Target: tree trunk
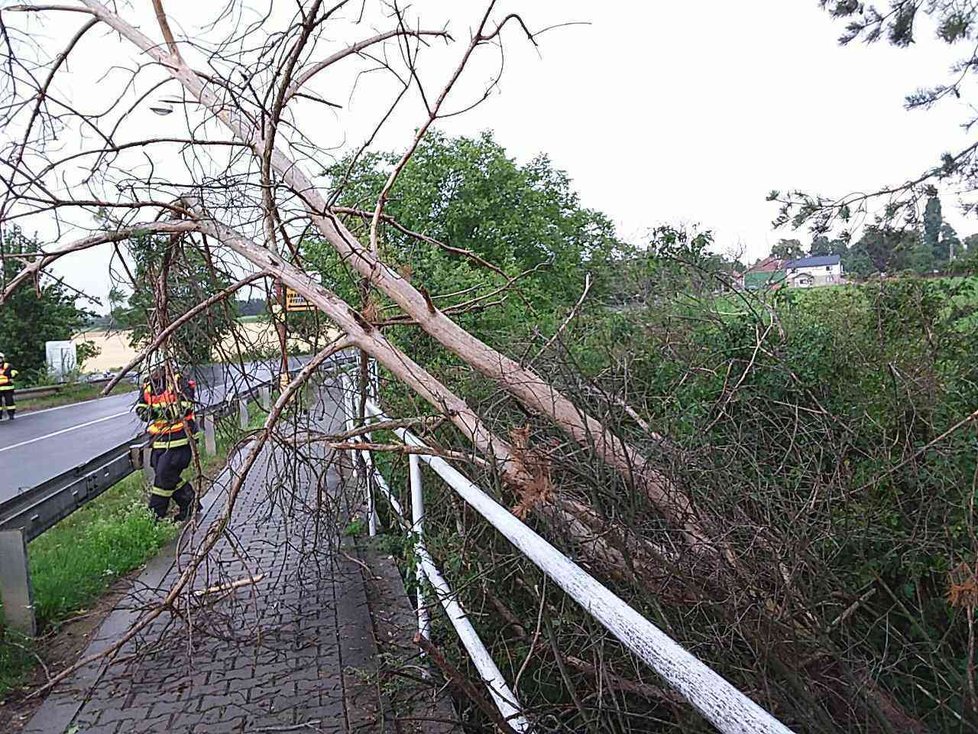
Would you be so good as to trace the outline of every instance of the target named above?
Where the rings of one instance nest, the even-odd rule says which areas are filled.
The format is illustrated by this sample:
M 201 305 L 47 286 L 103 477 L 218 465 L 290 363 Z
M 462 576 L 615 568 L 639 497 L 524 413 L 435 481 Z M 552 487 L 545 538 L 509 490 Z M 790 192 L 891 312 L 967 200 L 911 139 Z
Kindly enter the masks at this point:
M 687 495 L 651 466 L 639 452 L 596 420 L 577 408 L 570 400 L 533 372 L 469 334 L 434 306 L 429 299 L 365 248 L 330 210 L 327 202 L 296 162 L 274 148 L 271 158 L 271 167 L 302 201 L 312 221 L 345 262 L 396 303 L 428 334 L 479 372 L 497 383 L 533 412 L 549 418 L 563 431 L 585 448 L 591 449 L 627 481 L 638 485 L 662 515 L 683 532 L 689 545 L 699 554 L 715 557 L 722 554 L 733 565 L 736 561 L 731 550 L 705 533 Z M 93 14 L 159 62 L 196 98 L 227 126 L 261 158 L 268 142 L 253 124 L 227 107 L 183 60 L 146 36 L 96 0 L 81 0 Z

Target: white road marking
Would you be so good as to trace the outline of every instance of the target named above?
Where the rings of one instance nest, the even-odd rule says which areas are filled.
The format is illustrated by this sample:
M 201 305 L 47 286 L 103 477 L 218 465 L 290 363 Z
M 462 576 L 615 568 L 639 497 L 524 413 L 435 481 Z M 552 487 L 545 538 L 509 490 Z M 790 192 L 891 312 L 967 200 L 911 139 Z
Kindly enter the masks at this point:
M 0 448 L 0 453 L 27 445 L 50 438 L 99 423 L 122 416 L 130 414 L 132 411 L 127 410 L 122 412 L 114 414 L 84 423 L 76 425 L 48 434 L 20 442 L 6 447 Z

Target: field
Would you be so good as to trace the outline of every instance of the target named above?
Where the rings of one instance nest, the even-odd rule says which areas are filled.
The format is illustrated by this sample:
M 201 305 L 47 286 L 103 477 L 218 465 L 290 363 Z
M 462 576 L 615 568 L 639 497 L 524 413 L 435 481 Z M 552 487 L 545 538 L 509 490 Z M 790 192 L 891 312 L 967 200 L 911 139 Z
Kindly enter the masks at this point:
M 100 384 L 75 383 L 65 387 L 55 394 L 36 398 L 18 398 L 17 405 L 19 411 L 24 412 L 49 408 L 94 399 L 100 397 L 104 386 Z M 123 381 L 114 389 L 114 394 L 119 394 L 135 390 L 136 386 L 128 381 Z
M 129 346 L 129 332 L 123 331 L 108 332 L 99 330 L 94 330 L 80 333 L 73 338 L 72 342 L 93 341 L 101 351 L 98 356 L 86 361 L 84 367 L 86 372 L 118 370 L 136 356 L 137 352 Z M 241 320 L 239 340 L 252 352 L 264 354 L 274 353 L 278 348 L 278 338 L 273 324 L 259 317 L 249 317 Z M 307 352 L 311 346 L 302 340 L 289 339 L 289 349 L 299 352 Z M 235 354 L 234 338 L 228 337 L 222 347 L 222 351 L 228 354 Z

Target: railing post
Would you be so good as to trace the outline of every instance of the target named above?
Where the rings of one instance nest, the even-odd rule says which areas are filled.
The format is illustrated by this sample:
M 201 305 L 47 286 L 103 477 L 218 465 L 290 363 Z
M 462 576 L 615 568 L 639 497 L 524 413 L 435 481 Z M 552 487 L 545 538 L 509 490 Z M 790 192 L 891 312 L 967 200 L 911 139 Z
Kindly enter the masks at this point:
M 379 401 L 379 370 L 377 361 L 372 358 L 368 360 L 368 368 L 370 384 L 369 396 L 375 401 Z
M 270 412 L 271 408 L 271 395 L 269 386 L 264 385 L 259 388 L 260 404 L 262 408 L 265 412 Z
M 371 538 L 377 535 L 377 516 L 375 504 L 375 494 L 374 490 L 375 480 L 375 470 L 372 452 L 365 449 L 362 453 L 366 474 L 366 481 L 365 486 L 368 521 L 368 533 Z M 372 433 L 363 433 L 363 439 L 368 443 L 372 442 Z M 364 390 L 369 390 L 369 384 L 364 386 Z M 365 413 L 364 418 L 364 426 L 366 423 L 367 417 Z
M 353 429 L 355 422 L 355 409 L 353 401 L 353 390 L 352 381 L 346 374 L 342 374 L 340 379 L 343 396 L 343 408 L 345 415 L 344 426 L 344 430 L 348 432 Z M 352 477 L 356 478 L 358 475 L 356 456 L 356 452 L 352 449 L 349 453 L 351 464 Z
M 239 401 L 239 407 L 238 411 L 239 417 L 239 425 L 242 430 L 247 429 L 249 424 L 249 418 L 247 400 L 243 399 Z
M 423 490 L 420 460 L 417 454 L 409 454 L 409 475 L 411 495 L 412 529 L 416 536 L 416 544 L 419 548 L 423 547 L 424 540 L 423 523 L 424 511 Z M 420 570 L 420 553 L 418 558 L 419 568 L 417 575 L 417 613 L 419 634 L 426 639 L 430 639 L 430 618 L 424 593 L 423 584 L 424 573 Z
M 377 533 L 377 516 L 375 504 L 374 480 L 375 470 L 372 453 L 370 450 L 363 450 L 362 456 L 365 467 L 366 479 L 365 485 L 367 512 L 368 518 L 368 531 L 369 537 L 374 537 Z M 369 443 L 373 440 L 370 433 L 364 433 L 362 439 Z
M 152 486 L 155 480 L 155 471 L 151 464 L 152 449 L 152 445 L 147 445 L 143 448 L 142 465 L 145 481 Z
M 215 419 L 213 414 L 208 413 L 203 416 L 204 448 L 206 454 L 213 456 L 217 454 L 215 428 Z
M 36 625 L 25 535 L 21 529 L 0 531 L 0 599 L 3 605 L 3 613 L 6 626 L 32 637 L 36 634 Z
M 364 475 L 366 497 L 368 528 L 368 533 L 371 538 L 377 534 L 377 517 L 374 500 L 373 485 L 373 460 L 370 452 L 365 450 L 358 453 L 364 464 L 365 476 Z M 357 415 L 355 390 L 354 381 L 345 373 L 341 378 L 341 384 L 344 395 L 344 408 L 347 418 L 345 425 L 348 432 L 358 426 L 356 420 Z M 359 472 L 357 466 L 357 450 L 350 450 L 353 478 L 359 477 Z M 363 434 L 361 438 L 366 441 L 370 442 L 370 434 Z
M 369 537 L 375 537 L 377 534 L 377 515 L 375 505 L 375 494 L 373 490 L 374 481 L 373 477 L 374 473 L 373 461 L 369 451 L 363 451 L 366 468 L 366 481 L 365 486 L 367 506 L 368 524 L 368 533 Z

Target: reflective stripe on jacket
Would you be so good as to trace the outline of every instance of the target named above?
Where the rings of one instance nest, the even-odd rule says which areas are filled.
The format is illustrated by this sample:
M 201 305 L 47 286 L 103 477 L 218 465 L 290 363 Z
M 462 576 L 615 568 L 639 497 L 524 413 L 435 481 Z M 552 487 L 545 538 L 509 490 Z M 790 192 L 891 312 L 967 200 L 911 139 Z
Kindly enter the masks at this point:
M 17 376 L 18 371 L 14 369 L 10 363 L 5 362 L 0 365 L 0 390 L 10 390 L 14 389 L 13 379 Z
M 147 431 L 153 439 L 152 448 L 173 448 L 188 445 L 191 439 L 195 438 L 196 431 L 194 410 L 195 384 L 193 380 L 186 380 L 180 375 L 175 375 L 176 387 L 168 386 L 165 380 L 151 380 L 143 385 L 136 408 L 137 415 L 148 422 Z

